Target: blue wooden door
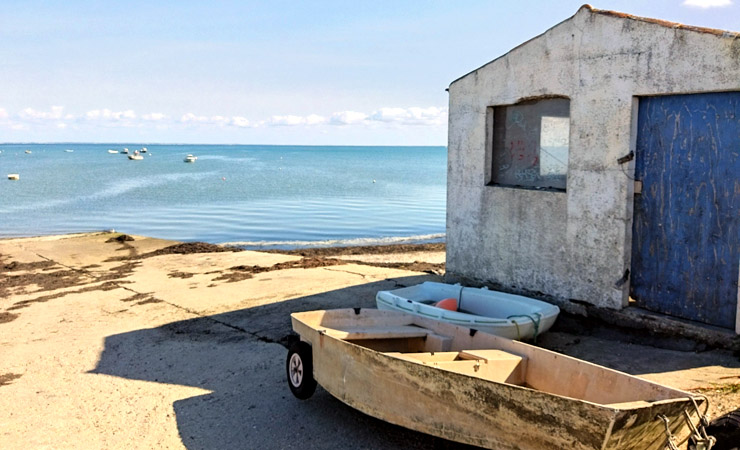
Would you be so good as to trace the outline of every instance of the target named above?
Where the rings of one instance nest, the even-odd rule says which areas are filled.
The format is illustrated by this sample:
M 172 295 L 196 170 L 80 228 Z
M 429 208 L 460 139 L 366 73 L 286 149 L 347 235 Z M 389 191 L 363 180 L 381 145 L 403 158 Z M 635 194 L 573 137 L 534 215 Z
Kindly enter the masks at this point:
M 641 307 L 667 314 L 734 329 L 738 292 L 738 278 L 740 259 L 740 92 L 643 97 L 639 104 L 635 178 L 643 182 L 642 193 L 635 196 L 633 235 L 631 295 Z

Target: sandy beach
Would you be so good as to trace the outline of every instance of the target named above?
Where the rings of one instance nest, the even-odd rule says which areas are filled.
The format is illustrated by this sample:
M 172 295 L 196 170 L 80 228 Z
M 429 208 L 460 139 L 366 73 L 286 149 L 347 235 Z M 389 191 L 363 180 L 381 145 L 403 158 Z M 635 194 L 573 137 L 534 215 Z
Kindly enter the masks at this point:
M 320 389 L 309 401 L 299 401 L 290 394 L 285 377 L 285 346 L 291 339 L 290 312 L 343 307 L 374 307 L 375 292 L 441 278 L 444 273 L 444 244 L 313 249 L 292 251 L 239 251 L 203 243 L 181 243 L 144 237 L 101 233 L 0 240 L 0 440 L 3 448 L 177 448 L 200 449 L 235 448 L 301 448 L 332 449 L 363 448 L 412 449 L 465 447 L 384 423 L 352 410 Z M 557 326 L 540 338 L 538 345 L 709 397 L 714 416 L 740 407 L 740 361 L 727 350 L 688 351 L 668 350 L 561 330 Z

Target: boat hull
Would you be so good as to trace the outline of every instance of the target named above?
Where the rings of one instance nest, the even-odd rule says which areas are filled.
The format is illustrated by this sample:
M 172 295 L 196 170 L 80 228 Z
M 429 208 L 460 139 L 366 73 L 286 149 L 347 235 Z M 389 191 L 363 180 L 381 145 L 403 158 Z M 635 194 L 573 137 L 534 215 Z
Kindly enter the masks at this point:
M 454 441 L 492 449 L 511 450 L 536 450 L 554 448 L 585 450 L 663 450 L 666 441 L 665 428 L 657 416 L 661 414 L 669 418 L 674 434 L 685 435 L 681 414 L 690 404 L 688 394 L 601 367 L 521 343 L 482 333 L 471 336 L 470 329 L 442 324 L 423 340 L 429 341 L 440 333 L 452 337 L 453 347 L 478 348 L 498 347 L 506 353 L 521 356 L 525 366 L 521 373 L 538 365 L 552 366 L 552 376 L 568 376 L 562 380 L 526 379 L 542 387 L 558 381 L 575 387 L 593 400 L 601 396 L 605 402 L 618 399 L 619 393 L 586 393 L 590 379 L 605 379 L 616 390 L 632 389 L 637 392 L 633 397 L 647 397 L 652 401 L 635 400 L 618 406 L 601 404 L 570 395 L 558 395 L 532 388 L 512 374 L 507 381 L 494 382 L 480 377 L 472 361 L 459 362 L 475 370 L 442 370 L 438 366 L 413 361 L 416 349 L 412 338 L 407 342 L 409 353 L 395 352 L 398 338 L 376 336 L 369 342 L 344 338 L 322 324 L 317 327 L 302 320 L 308 312 L 292 315 L 294 330 L 312 346 L 313 375 L 320 385 L 339 400 L 369 415 L 400 426 Z M 361 310 L 373 321 L 398 322 L 399 313 L 371 310 Z M 411 326 L 430 326 L 425 319 L 401 314 Z M 352 310 L 346 310 L 344 324 L 350 323 Z M 438 354 L 446 354 L 443 340 Z M 434 352 L 424 354 L 434 359 Z M 505 364 L 502 359 L 491 364 Z M 570 366 L 560 371 L 557 366 Z M 653 402 L 652 397 L 665 398 Z

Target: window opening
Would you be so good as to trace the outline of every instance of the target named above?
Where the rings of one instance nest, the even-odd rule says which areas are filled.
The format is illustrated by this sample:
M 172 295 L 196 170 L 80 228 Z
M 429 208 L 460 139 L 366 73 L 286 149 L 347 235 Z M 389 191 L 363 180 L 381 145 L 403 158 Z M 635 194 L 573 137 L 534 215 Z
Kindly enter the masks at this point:
M 570 119 L 569 114 L 569 100 L 565 98 L 548 98 L 522 102 L 514 105 L 498 106 L 493 107 L 492 166 L 490 184 L 496 185 L 565 191 L 566 187 L 569 150 Z

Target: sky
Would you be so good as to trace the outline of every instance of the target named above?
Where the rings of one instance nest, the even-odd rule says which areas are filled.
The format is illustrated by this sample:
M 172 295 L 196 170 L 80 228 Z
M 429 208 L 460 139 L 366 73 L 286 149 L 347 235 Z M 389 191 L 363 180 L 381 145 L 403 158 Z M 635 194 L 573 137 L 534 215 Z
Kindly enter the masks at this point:
M 447 87 L 454 80 L 496 58 L 575 14 L 584 1 L 543 1 L 451 0 L 295 1 L 279 0 L 163 1 L 3 0 L 0 4 L 0 142 L 67 142 L 333 145 L 447 145 Z M 740 0 L 594 0 L 593 7 L 704 27 L 740 31 Z

